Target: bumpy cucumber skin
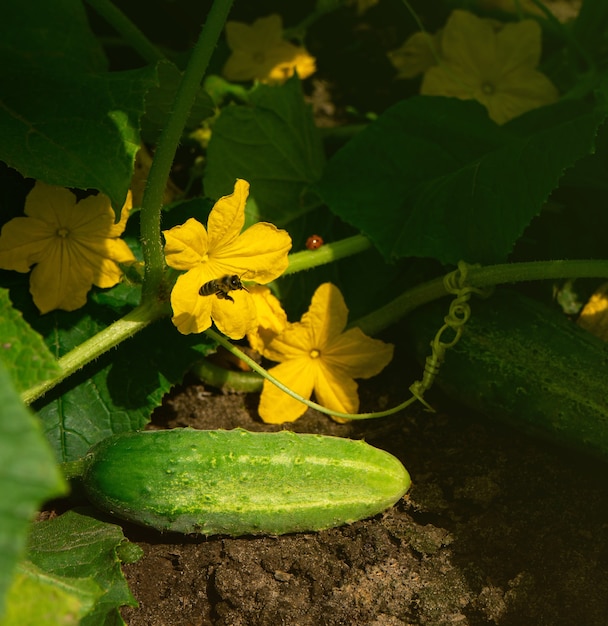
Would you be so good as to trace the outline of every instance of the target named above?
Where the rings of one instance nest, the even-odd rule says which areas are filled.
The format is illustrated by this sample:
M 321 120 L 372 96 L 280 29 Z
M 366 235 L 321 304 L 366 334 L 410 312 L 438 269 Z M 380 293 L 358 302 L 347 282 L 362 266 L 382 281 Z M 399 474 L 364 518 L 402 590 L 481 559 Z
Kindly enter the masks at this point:
M 436 383 L 446 393 L 466 406 L 490 417 L 501 419 L 528 433 L 608 460 L 608 345 L 577 326 L 558 311 L 512 290 L 499 289 L 487 300 L 471 299 L 472 315 L 457 346 L 447 352 Z M 409 317 L 407 322 L 420 358 L 430 353 L 429 342 L 443 321 L 448 305 L 443 301 L 417 311 Z
M 410 486 L 410 476 L 397 458 L 362 441 L 325 436 L 296 434 L 286 431 L 275 433 L 253 433 L 241 429 L 205 431 L 188 429 L 117 434 L 94 445 L 85 458 L 83 484 L 90 500 L 101 509 L 121 518 L 160 530 L 187 533 L 239 535 L 254 534 L 278 535 L 292 532 L 321 530 L 372 516 L 391 506 L 403 496 Z

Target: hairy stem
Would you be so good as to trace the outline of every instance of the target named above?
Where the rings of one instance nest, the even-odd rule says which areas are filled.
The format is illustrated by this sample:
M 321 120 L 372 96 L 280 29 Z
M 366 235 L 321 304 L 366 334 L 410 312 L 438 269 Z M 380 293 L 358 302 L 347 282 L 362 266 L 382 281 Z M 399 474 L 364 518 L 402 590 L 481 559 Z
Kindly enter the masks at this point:
M 157 319 L 167 315 L 167 308 L 165 304 L 155 302 L 150 304 L 143 304 L 126 314 L 126 315 L 73 349 L 58 360 L 60 371 L 58 375 L 31 388 L 22 393 L 22 400 L 28 405 L 42 396 L 51 389 L 87 364 L 135 334 Z
M 146 301 L 158 297 L 164 275 L 165 267 L 160 234 L 161 212 L 163 196 L 176 150 L 182 135 L 189 113 L 197 94 L 232 4 L 232 0 L 215 0 L 193 51 L 177 92 L 168 121 L 159 139 L 142 201 L 141 222 L 142 245 L 145 264 L 145 273 L 142 300 Z

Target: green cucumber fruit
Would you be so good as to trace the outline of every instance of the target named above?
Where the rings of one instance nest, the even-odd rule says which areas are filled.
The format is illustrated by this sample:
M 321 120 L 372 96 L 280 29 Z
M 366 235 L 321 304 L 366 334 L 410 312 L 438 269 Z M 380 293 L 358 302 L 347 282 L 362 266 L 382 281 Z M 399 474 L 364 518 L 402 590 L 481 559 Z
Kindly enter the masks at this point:
M 410 476 L 397 458 L 362 441 L 284 431 L 276 433 L 253 433 L 241 429 L 204 431 L 185 428 L 180 429 L 117 434 L 94 445 L 85 457 L 82 479 L 88 498 L 101 509 L 123 519 L 158 529 L 186 533 L 241 535 L 248 534 L 281 534 L 293 532 L 321 530 L 375 515 L 396 503 L 410 487 Z
M 512 290 L 498 289 L 489 299 L 483 300 L 473 297 L 470 302 L 471 315 L 458 344 L 447 352 L 435 383 L 451 398 L 481 413 L 507 422 L 528 433 L 608 459 L 608 345 L 573 323 L 557 310 Z M 407 325 L 421 360 L 430 353 L 429 342 L 441 326 L 447 310 L 446 300 L 419 309 L 408 317 Z

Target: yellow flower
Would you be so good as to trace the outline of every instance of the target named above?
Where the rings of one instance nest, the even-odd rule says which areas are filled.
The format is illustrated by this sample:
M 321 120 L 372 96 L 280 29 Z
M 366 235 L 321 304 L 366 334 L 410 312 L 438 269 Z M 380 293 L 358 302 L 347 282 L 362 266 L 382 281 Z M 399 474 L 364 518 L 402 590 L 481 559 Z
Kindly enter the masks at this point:
M 168 266 L 178 270 L 187 270 L 185 274 L 179 276 L 171 294 L 174 324 L 182 334 L 199 333 L 209 328 L 213 320 L 220 331 L 233 339 L 242 338 L 256 324 L 256 311 L 251 294 L 245 289 L 236 289 L 229 292 L 230 298 L 198 294 L 201 287 L 212 281 L 234 276 L 241 279 L 267 283 L 282 275 L 288 264 L 287 255 L 291 247 L 291 240 L 287 232 L 265 222 L 256 223 L 241 234 L 245 218 L 244 212 L 250 184 L 243 180 L 237 180 L 232 194 L 220 198 L 210 212 L 207 229 L 192 217 L 184 224 L 165 231 L 165 255 Z
M 297 46 L 283 39 L 282 19 L 279 15 L 275 14 L 258 19 L 251 25 L 239 22 L 226 22 L 226 36 L 228 45 L 232 51 L 222 71 L 223 76 L 230 81 L 245 81 L 256 80 L 268 83 L 281 83 L 291 77 L 296 70 L 301 79 L 307 78 L 316 71 L 315 59 L 302 47 Z
M 298 323 L 287 324 L 282 332 L 263 347 L 262 354 L 267 358 L 280 363 L 268 371 L 276 378 L 304 398 L 309 398 L 314 392 L 317 399 L 323 406 L 340 412 L 355 413 L 359 410 L 358 386 L 353 378 L 369 378 L 379 373 L 390 361 L 393 355 L 393 346 L 368 337 L 358 328 L 352 328 L 344 332 L 347 320 L 348 311 L 341 293 L 337 287 L 330 283 L 324 283 L 317 288 L 308 310 Z M 264 421 L 270 423 L 281 423 L 297 420 L 306 410 L 306 405 L 292 398 L 265 379 L 258 412 Z
M 124 230 L 131 206 L 130 192 L 122 209 L 120 222 L 115 223 L 115 214 L 107 197 L 102 194 L 88 197 L 78 202 L 69 190 L 38 182 L 26 198 L 24 213 L 28 216 L 11 219 L 3 228 L 0 237 L 0 268 L 26 273 L 34 264 L 30 279 L 30 290 L 35 304 L 42 314 L 58 308 L 71 312 L 86 304 L 86 297 L 93 284 L 103 288 L 113 287 L 121 278 L 122 272 L 118 264 L 134 262 L 135 258 L 126 243 L 119 238 Z
M 501 124 L 532 109 L 554 102 L 558 97 L 558 91 L 547 77 L 535 69 L 539 63 L 541 51 L 541 27 L 533 20 L 526 20 L 516 23 L 508 23 L 497 32 L 492 22 L 477 17 L 465 11 L 456 10 L 451 15 L 442 33 L 441 44 L 442 63 L 427 70 L 421 88 L 421 94 L 450 96 L 462 99 L 475 99 L 487 108 L 490 118 Z

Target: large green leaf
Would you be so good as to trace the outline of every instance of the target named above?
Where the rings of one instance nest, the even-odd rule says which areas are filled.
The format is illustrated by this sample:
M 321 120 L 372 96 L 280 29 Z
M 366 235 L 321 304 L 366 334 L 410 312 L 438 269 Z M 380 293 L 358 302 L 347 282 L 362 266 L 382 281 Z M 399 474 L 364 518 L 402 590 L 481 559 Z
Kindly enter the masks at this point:
M 333 212 L 368 235 L 387 259 L 406 257 L 429 257 L 452 265 L 463 259 L 469 262 L 493 263 L 504 261 L 518 238 L 556 186 L 563 172 L 580 158 L 593 151 L 596 132 L 605 116 L 604 106 L 568 100 L 531 112 L 503 127 L 492 123 L 479 103 L 421 95 L 395 105 L 340 150 L 329 162 L 317 190 Z
M 145 93 L 156 83 L 156 70 L 152 67 L 123 72 L 107 72 L 102 52 L 88 26 L 82 3 L 78 0 L 62 0 L 55 2 L 32 0 L 26 3 L 2 3 L 0 10 L 0 83 L 5 86 L 0 97 L 0 158 L 26 176 L 67 187 L 99 189 L 110 197 L 115 209 L 120 209 L 125 199 L 132 172 L 135 154 L 140 145 L 139 120 L 143 113 Z
M 208 150 L 208 162 L 204 182 L 206 194 L 215 199 L 232 192 L 236 177 L 246 179 L 251 185 L 251 194 L 257 204 L 255 208 L 248 204 L 248 221 L 267 220 L 281 226 L 304 210 L 302 203 L 302 192 L 310 184 L 320 178 L 324 162 L 324 157 L 319 133 L 314 124 L 310 108 L 304 100 L 299 80 L 294 77 L 281 86 L 259 85 L 251 94 L 250 102 L 246 105 L 235 105 L 224 108 L 214 126 Z
M 17 390 L 22 391 L 50 378 L 59 371 L 56 361 L 49 351 L 40 335 L 34 331 L 23 319 L 21 313 L 12 307 L 7 290 L 0 288 L 0 336 L 2 340 L 0 347 L 0 358 L 10 375 Z
M 81 626 L 96 626 L 100 624 L 124 624 L 118 610 L 122 605 L 136 606 L 136 601 L 129 590 L 121 570 L 117 550 L 125 540 L 121 528 L 117 525 L 101 522 L 81 512 L 72 510 L 52 520 L 34 524 L 30 534 L 28 550 L 28 558 L 36 567 L 52 576 L 73 579 L 80 579 L 82 585 L 86 585 L 86 581 L 92 581 L 105 592 L 96 599 L 94 607 L 80 623 Z
M 19 396 L 13 387 L 8 373 L 0 362 L 0 466 L 0 568 L 0 617 L 3 612 L 4 598 L 11 582 L 12 574 L 18 560 L 23 556 L 28 528 L 33 517 L 40 504 L 46 500 L 65 493 L 66 486 L 53 459 L 53 456 L 41 432 L 39 423 L 21 402 Z

